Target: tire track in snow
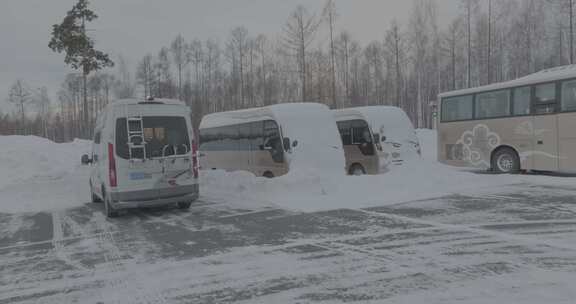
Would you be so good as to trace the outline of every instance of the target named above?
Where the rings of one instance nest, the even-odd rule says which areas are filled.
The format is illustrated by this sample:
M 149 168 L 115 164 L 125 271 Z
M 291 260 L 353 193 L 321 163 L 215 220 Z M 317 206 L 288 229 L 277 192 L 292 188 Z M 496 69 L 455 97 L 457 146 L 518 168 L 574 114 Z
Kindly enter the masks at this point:
M 116 240 L 114 232 L 110 230 L 110 225 L 105 217 L 100 212 L 95 212 L 94 217 L 97 228 L 103 232 L 98 236 L 98 241 L 99 245 L 104 252 L 104 258 L 107 265 L 109 265 L 111 272 L 116 273 L 127 274 L 120 276 L 109 282 L 115 294 L 113 299 L 108 299 L 116 303 L 127 303 L 126 299 L 120 295 L 125 294 L 131 291 L 140 291 L 140 293 L 134 294 L 130 294 L 130 299 L 128 303 L 168 303 L 167 299 L 160 293 L 148 293 L 145 288 L 139 288 L 140 283 L 137 276 L 132 277 L 131 283 L 136 283 L 136 288 L 128 284 L 127 277 L 129 270 L 126 266 L 125 260 Z M 108 294 L 101 295 L 106 299 Z
M 67 254 L 66 249 L 64 244 L 64 240 L 62 214 L 59 212 L 52 212 L 53 239 L 52 242 L 54 248 L 54 252 L 57 257 L 64 262 L 69 265 L 79 270 L 84 271 L 88 271 L 90 270 L 79 262 L 74 260 Z
M 417 219 L 409 217 L 387 213 L 373 211 L 362 209 L 347 209 L 353 211 L 362 212 L 367 214 L 409 222 L 416 224 L 427 225 L 452 231 L 464 231 L 476 234 L 494 237 L 527 245 L 541 245 L 564 250 L 576 251 L 576 246 L 572 246 L 566 243 L 555 242 L 553 241 L 536 238 L 531 238 L 512 234 L 474 227 L 474 226 L 459 225 L 455 224 L 446 224 L 432 221 Z

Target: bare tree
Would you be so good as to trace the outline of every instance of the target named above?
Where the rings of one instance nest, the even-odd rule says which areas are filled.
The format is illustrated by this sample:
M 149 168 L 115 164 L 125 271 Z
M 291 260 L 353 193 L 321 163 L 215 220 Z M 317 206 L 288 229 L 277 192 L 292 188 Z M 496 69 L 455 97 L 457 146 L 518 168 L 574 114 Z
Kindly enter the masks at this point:
M 465 16 L 467 31 L 467 82 L 466 86 L 469 87 L 471 86 L 471 81 L 472 65 L 471 67 L 472 59 L 472 19 L 474 11 L 478 8 L 478 0 L 462 0 L 462 5 L 465 12 Z
M 172 42 L 171 45 L 170 50 L 172 54 L 172 58 L 176 66 L 177 71 L 178 75 L 178 98 L 183 99 L 182 84 L 182 74 L 185 68 L 188 64 L 190 58 L 188 54 L 188 46 L 183 36 L 179 34 Z
M 244 70 L 246 58 L 246 54 L 248 50 L 249 45 L 248 30 L 244 27 L 237 27 L 231 31 L 230 38 L 228 44 L 228 57 L 232 64 L 233 75 L 239 82 L 238 89 L 240 97 L 240 107 L 246 107 L 245 98 L 245 77 Z
M 290 50 L 296 53 L 297 62 L 298 62 L 301 85 L 301 100 L 305 102 L 308 98 L 307 85 L 307 73 L 308 75 L 306 56 L 308 49 L 313 40 L 319 24 L 315 16 L 310 14 L 305 7 L 300 5 L 291 14 L 284 28 L 284 45 Z
M 138 83 L 142 85 L 144 89 L 144 97 L 152 96 L 154 77 L 155 79 L 155 73 L 154 68 L 153 59 L 152 55 L 148 54 L 143 57 L 143 59 L 139 63 L 137 68 L 136 77 Z
M 114 88 L 114 92 L 116 97 L 121 99 L 126 98 L 130 98 L 135 97 L 135 89 L 134 84 L 132 80 L 132 77 L 125 59 L 123 56 L 119 56 L 118 60 L 117 69 L 117 73 L 116 82 Z
M 25 107 L 31 100 L 31 93 L 29 89 L 22 80 L 17 80 L 11 87 L 10 89 L 8 101 L 12 103 L 18 107 L 20 116 L 20 132 L 22 136 L 26 134 L 25 122 L 26 124 L 26 114 Z
M 330 64 L 331 68 L 330 72 L 331 80 L 331 96 L 334 108 L 336 108 L 338 103 L 337 100 L 338 97 L 336 93 L 336 74 L 335 51 L 335 42 L 334 35 L 335 21 L 337 17 L 337 13 L 336 6 L 334 0 L 327 0 L 323 13 L 324 17 L 325 17 L 329 27 L 330 39 Z

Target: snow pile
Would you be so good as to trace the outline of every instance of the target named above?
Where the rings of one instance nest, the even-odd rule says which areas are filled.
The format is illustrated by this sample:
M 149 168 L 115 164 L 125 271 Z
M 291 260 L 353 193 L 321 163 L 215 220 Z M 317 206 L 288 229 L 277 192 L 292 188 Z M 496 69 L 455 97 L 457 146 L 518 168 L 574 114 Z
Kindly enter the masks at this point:
M 89 153 L 90 149 L 90 141 L 76 139 L 73 143 L 58 144 L 44 138 L 33 136 L 0 136 L 0 175 L 0 189 L 4 186 L 11 184 L 17 184 L 33 178 L 37 178 L 58 179 L 74 171 L 80 164 L 81 155 Z
M 84 140 L 76 140 L 70 143 L 58 144 L 46 139 L 34 136 L 0 136 L 0 213 L 11 212 L 35 212 L 79 206 L 85 203 L 89 200 L 88 180 L 89 176 L 89 167 L 80 165 L 81 154 L 89 153 L 91 142 Z
M 420 144 L 422 152 L 422 159 L 426 161 L 430 161 L 434 162 L 437 161 L 437 134 L 436 130 L 426 129 L 417 129 L 416 131 Z
M 315 103 L 288 103 L 275 105 L 270 107 L 276 118 L 282 127 L 283 136 L 288 137 L 291 142 L 297 141 L 297 146 L 292 148 L 292 153 L 287 153 L 291 173 L 307 175 L 311 174 L 334 175 L 345 175 L 345 162 L 341 139 L 331 111 L 326 105 Z
M 423 159 L 415 160 L 402 166 L 393 166 L 390 172 L 381 175 L 345 176 L 337 174 L 328 176 L 310 171 L 297 171 L 272 179 L 259 178 L 245 172 L 203 171 L 201 182 L 202 195 L 229 201 L 233 204 L 241 205 L 257 201 L 296 210 L 313 211 L 341 208 L 359 208 L 392 204 L 418 199 L 422 199 L 466 191 L 476 192 L 496 186 L 518 182 L 507 176 L 497 176 L 477 174 L 446 166 L 436 162 L 436 132 L 431 130 L 418 130 L 423 152 Z

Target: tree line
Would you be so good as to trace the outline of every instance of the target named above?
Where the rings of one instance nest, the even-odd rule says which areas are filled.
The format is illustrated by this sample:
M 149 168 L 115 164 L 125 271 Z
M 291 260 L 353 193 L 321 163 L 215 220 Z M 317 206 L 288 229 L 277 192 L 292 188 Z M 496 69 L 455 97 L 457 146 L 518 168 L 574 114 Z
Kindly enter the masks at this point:
M 333 0 L 327 0 L 323 11 L 311 12 L 304 6 L 298 6 L 289 15 L 278 35 L 274 37 L 252 33 L 242 26 L 231 29 L 223 43 L 215 39 L 203 40 L 177 35 L 169 45 L 159 47 L 157 52 L 144 55 L 133 70 L 120 57 L 114 70 L 106 69 L 92 73 L 69 74 L 58 93 L 58 106 L 39 115 L 51 132 L 38 133 L 39 129 L 22 127 L 35 121 L 23 115 L 0 115 L 0 131 L 5 134 L 15 130 L 28 130 L 29 134 L 52 135 L 54 140 L 63 141 L 78 137 L 89 137 L 97 113 L 108 103 L 117 98 L 138 97 L 178 98 L 193 108 L 193 121 L 197 126 L 203 114 L 287 102 L 320 102 L 335 108 L 369 105 L 391 105 L 403 108 L 418 128 L 432 127 L 433 118 L 431 105 L 441 92 L 510 80 L 542 69 L 574 63 L 573 0 L 460 0 L 459 15 L 449 20 L 441 20 L 436 0 L 414 0 L 410 17 L 404 24 L 394 21 L 371 42 L 363 45 L 345 30 L 337 31 L 340 13 Z M 17 97 L 12 102 L 19 106 L 30 102 Z

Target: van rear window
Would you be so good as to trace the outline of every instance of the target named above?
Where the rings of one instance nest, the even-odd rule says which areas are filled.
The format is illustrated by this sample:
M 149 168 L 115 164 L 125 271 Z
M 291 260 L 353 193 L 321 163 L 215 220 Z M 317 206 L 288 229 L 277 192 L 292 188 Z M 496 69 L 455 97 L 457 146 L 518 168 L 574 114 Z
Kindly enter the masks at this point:
M 147 116 L 142 118 L 142 124 L 132 118 L 128 120 L 128 124 L 126 118 L 119 118 L 116 122 L 116 153 L 119 157 L 124 159 L 137 158 L 142 158 L 142 149 L 134 148 L 143 140 L 146 158 L 152 158 L 186 154 L 190 152 L 190 142 L 185 117 L 163 116 Z M 134 144 L 130 150 L 129 146 L 130 138 Z

